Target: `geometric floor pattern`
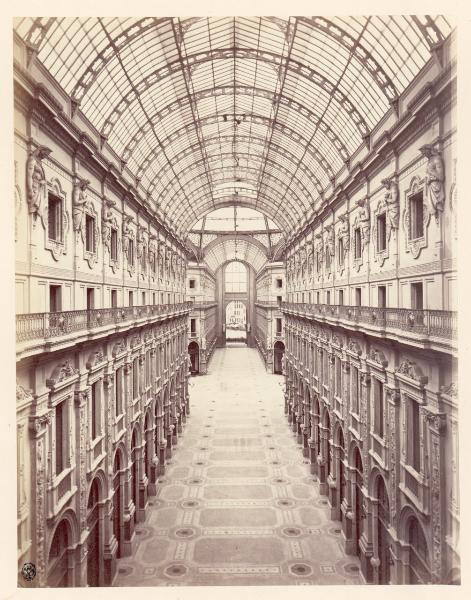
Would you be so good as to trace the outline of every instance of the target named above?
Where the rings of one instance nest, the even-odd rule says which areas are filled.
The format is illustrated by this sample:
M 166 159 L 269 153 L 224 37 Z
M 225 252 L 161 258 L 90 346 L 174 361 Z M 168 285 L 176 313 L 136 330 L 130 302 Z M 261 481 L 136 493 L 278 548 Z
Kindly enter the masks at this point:
M 282 377 L 267 373 L 256 350 L 242 346 L 216 349 L 207 375 L 191 379 L 190 396 L 191 414 L 167 467 L 166 474 L 159 479 L 157 496 L 151 496 L 145 522 L 137 524 L 133 555 L 118 560 L 118 573 L 114 586 L 290 585 L 361 584 L 357 557 L 346 555 L 343 551 L 340 524 L 330 520 L 326 499 L 318 494 L 318 486 L 288 424 L 283 410 Z

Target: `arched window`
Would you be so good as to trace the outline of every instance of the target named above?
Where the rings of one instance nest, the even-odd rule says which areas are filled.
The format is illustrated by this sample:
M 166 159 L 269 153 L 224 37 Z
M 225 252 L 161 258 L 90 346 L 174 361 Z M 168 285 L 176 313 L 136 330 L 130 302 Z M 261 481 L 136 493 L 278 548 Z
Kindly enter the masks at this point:
M 247 270 L 244 264 L 239 261 L 232 261 L 227 264 L 225 271 L 225 288 L 226 292 L 236 292 L 243 293 L 247 292 Z
M 408 525 L 409 559 L 409 584 L 422 584 L 430 582 L 430 575 L 428 563 L 428 559 L 427 546 L 423 530 L 416 517 L 410 517 Z

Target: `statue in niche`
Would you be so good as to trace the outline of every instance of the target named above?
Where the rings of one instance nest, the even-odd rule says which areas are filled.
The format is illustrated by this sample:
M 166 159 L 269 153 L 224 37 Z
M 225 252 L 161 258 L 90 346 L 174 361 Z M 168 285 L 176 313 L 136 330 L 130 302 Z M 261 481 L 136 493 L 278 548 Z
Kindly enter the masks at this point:
M 110 248 L 111 242 L 111 228 L 116 222 L 116 220 L 111 209 L 115 206 L 115 202 L 110 200 L 104 199 L 104 203 L 102 219 L 102 230 L 103 242 L 106 247 Z
M 29 155 L 26 166 L 26 179 L 27 199 L 30 213 L 35 217 L 40 216 L 43 220 L 43 211 L 46 205 L 47 191 L 47 186 L 45 174 L 42 165 L 42 160 L 50 156 L 51 150 L 45 146 L 40 146 L 33 151 Z
M 73 222 L 74 230 L 78 232 L 82 230 L 85 214 L 85 210 L 89 205 L 89 200 L 87 196 L 87 188 L 89 184 L 89 180 L 80 180 L 74 185 L 72 198 L 73 208 Z
M 338 237 L 343 239 L 343 245 L 345 251 L 349 249 L 350 236 L 348 216 L 347 214 L 339 216 L 339 219 L 341 223 L 338 233 Z
M 370 210 L 368 202 L 368 197 L 358 200 L 356 205 L 360 207 L 359 216 L 359 221 L 362 239 L 363 246 L 369 242 L 370 234 Z
M 131 236 L 131 229 L 130 225 L 134 218 L 128 215 L 123 215 L 122 231 L 123 243 L 123 247 L 126 254 L 129 246 L 129 239 Z
M 386 213 L 389 225 L 392 230 L 396 230 L 399 225 L 399 192 L 397 183 L 392 179 L 384 179 L 380 182 L 387 190 L 384 196 L 384 200 L 387 207 L 387 211 Z
M 328 253 L 332 258 L 334 255 L 335 248 L 334 247 L 334 230 L 333 226 L 330 226 L 328 230 L 326 242 L 325 246 L 326 254 Z
M 431 145 L 425 145 L 420 148 L 420 152 L 428 159 L 425 178 L 425 192 L 433 209 L 434 215 L 438 223 L 439 213 L 443 212 L 445 200 L 445 188 L 444 184 L 445 178 L 445 170 L 443 160 L 440 152 Z
M 145 235 L 146 231 L 145 227 L 141 226 L 138 227 L 137 242 L 137 258 L 141 258 L 145 249 L 146 242 Z

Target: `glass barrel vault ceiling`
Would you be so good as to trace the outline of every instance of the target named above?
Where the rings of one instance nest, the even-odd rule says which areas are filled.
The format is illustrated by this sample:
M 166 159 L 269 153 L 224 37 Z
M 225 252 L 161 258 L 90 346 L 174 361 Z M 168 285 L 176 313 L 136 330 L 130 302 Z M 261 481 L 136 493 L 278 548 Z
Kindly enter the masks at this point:
M 38 58 L 79 107 L 140 182 L 140 193 L 151 196 L 165 219 L 184 237 L 202 216 L 220 207 L 237 204 L 263 212 L 288 236 L 302 223 L 332 179 L 431 56 L 432 49 L 450 33 L 450 25 L 444 17 L 419 16 L 311 17 L 140 18 L 17 18 L 14 29 L 37 53 Z

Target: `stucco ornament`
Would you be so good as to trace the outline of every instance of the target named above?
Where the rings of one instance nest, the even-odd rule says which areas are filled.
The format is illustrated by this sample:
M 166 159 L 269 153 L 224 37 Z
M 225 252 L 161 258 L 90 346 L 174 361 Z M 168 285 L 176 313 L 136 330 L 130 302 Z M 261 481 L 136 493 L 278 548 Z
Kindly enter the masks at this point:
M 425 177 L 425 192 L 431 207 L 435 216 L 436 221 L 438 222 L 439 214 L 444 211 L 445 195 L 445 169 L 443 160 L 441 154 L 437 149 L 430 145 L 425 145 L 419 150 L 428 160 Z
M 45 146 L 39 146 L 29 154 L 26 167 L 26 178 L 27 200 L 30 214 L 32 214 L 35 220 L 39 215 L 44 227 L 44 212 L 47 202 L 47 184 L 44 170 L 42 164 L 42 160 L 50 156 L 51 150 Z

